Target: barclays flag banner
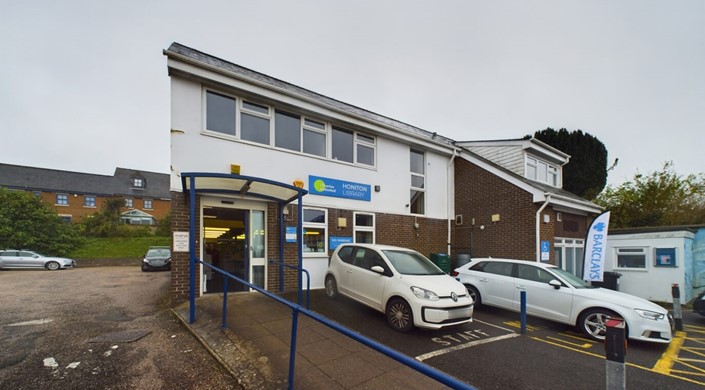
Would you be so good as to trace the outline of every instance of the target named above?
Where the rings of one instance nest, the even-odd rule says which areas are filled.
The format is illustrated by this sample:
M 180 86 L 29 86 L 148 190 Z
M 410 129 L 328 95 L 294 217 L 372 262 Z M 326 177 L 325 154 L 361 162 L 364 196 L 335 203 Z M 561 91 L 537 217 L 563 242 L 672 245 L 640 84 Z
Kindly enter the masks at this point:
M 606 247 L 610 213 L 608 211 L 595 218 L 588 231 L 586 239 L 584 255 L 584 268 L 583 279 L 587 281 L 603 282 L 603 277 L 606 253 Z
M 341 180 L 309 175 L 309 193 L 313 195 L 319 195 L 366 201 L 371 201 L 371 187 L 370 185 L 346 181 Z

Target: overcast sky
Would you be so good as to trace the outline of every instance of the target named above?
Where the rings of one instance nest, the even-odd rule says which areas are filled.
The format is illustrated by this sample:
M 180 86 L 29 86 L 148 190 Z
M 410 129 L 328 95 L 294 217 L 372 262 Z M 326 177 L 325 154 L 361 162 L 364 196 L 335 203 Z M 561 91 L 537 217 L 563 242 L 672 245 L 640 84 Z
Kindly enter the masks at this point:
M 516 139 L 548 127 L 582 130 L 595 136 L 607 146 L 610 162 L 619 157 L 619 164 L 610 174 L 608 183 L 619 184 L 639 173 L 659 171 L 665 161 L 672 161 L 678 174 L 705 173 L 705 0 L 651 1 L 644 0 L 392 1 L 181 1 L 175 0 L 73 1 L 0 0 L 0 163 L 5 163 L 111 175 L 116 167 L 169 173 L 170 92 L 164 50 L 174 41 L 327 96 L 457 140 Z

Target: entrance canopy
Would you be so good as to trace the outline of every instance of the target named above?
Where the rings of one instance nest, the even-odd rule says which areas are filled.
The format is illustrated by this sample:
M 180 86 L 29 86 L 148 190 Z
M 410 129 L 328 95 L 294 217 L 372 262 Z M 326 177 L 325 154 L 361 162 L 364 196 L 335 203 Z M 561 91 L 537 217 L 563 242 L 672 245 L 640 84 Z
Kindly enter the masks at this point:
M 233 174 L 188 172 L 181 174 L 182 187 L 186 199 L 189 199 L 192 191 L 196 193 L 225 194 L 232 194 L 244 196 L 249 196 L 281 202 L 287 204 L 308 193 L 308 191 L 288 184 L 273 181 L 261 178 L 238 175 Z
M 283 292 L 284 284 L 284 235 L 283 210 L 282 206 L 298 199 L 298 218 L 296 232 L 298 247 L 298 265 L 294 268 L 298 270 L 298 295 L 299 303 L 302 303 L 302 267 L 303 247 L 300 242 L 303 235 L 302 197 L 309 191 L 291 185 L 260 178 L 233 174 L 186 172 L 181 174 L 182 188 L 189 206 L 189 278 L 190 322 L 195 321 L 195 265 L 201 262 L 196 256 L 196 194 L 238 195 L 259 198 L 279 202 L 281 214 L 279 218 L 280 234 L 279 256 L 280 268 L 280 288 Z M 219 272 L 224 271 L 215 269 Z M 246 280 L 245 284 L 249 285 Z

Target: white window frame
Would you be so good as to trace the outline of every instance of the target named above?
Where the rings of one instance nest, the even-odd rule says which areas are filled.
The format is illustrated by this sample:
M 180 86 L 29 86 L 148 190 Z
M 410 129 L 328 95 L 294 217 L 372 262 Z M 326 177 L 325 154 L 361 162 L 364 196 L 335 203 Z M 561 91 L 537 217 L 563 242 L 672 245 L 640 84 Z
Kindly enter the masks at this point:
M 561 188 L 562 177 L 561 176 L 561 170 L 559 166 L 555 164 L 553 164 L 541 159 L 527 154 L 525 157 L 524 176 L 529 179 L 550 185 L 554 187 Z M 535 176 L 530 174 L 530 168 L 535 172 Z
M 327 123 L 323 121 L 308 117 L 302 115 L 301 142 L 301 153 L 305 155 L 318 157 L 323 158 L 329 158 L 328 155 L 330 148 L 328 144 L 330 137 L 331 126 Z M 304 135 L 306 131 L 314 133 L 322 134 L 324 137 L 324 151 L 323 155 L 314 154 L 310 153 L 304 151 L 305 143 Z M 307 121 L 323 125 L 323 129 L 318 127 L 307 124 Z
M 304 220 L 302 224 L 303 231 L 308 227 L 310 228 L 323 229 L 324 233 L 324 252 L 311 252 L 303 251 L 303 257 L 328 257 L 328 210 L 324 208 L 302 206 L 302 210 L 305 214 L 305 210 L 309 210 L 322 211 L 324 214 L 325 220 L 323 223 L 315 222 L 307 222 Z M 301 244 L 303 247 L 305 239 L 301 239 Z
M 258 145 L 266 145 L 274 148 L 274 122 L 273 113 L 274 109 L 272 106 L 251 100 L 246 100 L 242 98 L 238 98 L 238 107 L 236 119 L 236 134 L 241 141 L 247 142 Z M 268 120 L 268 128 L 269 134 L 268 139 L 268 143 L 262 143 L 255 141 L 244 139 L 242 135 L 242 115 L 244 114 L 249 115 Z M 267 114 L 246 108 L 244 104 L 248 104 L 265 108 L 267 109 Z
M 418 149 L 411 148 L 409 149 L 410 153 L 409 155 L 410 161 L 412 153 L 419 153 L 422 155 L 423 161 L 422 160 L 423 173 L 420 173 L 411 171 L 411 165 L 410 168 L 410 191 L 415 191 L 423 193 L 423 213 L 416 213 L 412 212 L 412 200 L 410 194 L 409 205 L 409 210 L 410 214 L 415 215 L 425 215 L 427 210 L 426 205 L 427 204 L 426 187 L 427 180 L 426 179 L 426 152 Z M 413 186 L 413 179 L 414 177 L 423 179 L 423 188 Z
M 153 200 L 151 199 L 144 199 L 143 202 L 143 208 L 149 210 L 153 210 Z
M 337 130 L 352 133 L 352 162 L 332 159 L 333 147 L 333 124 L 329 122 L 313 117 L 307 116 L 285 108 L 263 103 L 253 99 L 249 99 L 204 87 L 203 91 L 202 108 L 203 115 L 202 134 L 232 140 L 237 140 L 259 146 L 264 146 L 284 152 L 295 153 L 316 158 L 320 158 L 345 164 L 371 169 L 375 169 L 377 165 L 377 149 L 378 137 L 364 131 L 351 130 L 346 124 L 334 125 Z M 235 101 L 235 135 L 208 129 L 207 106 L 209 92 Z M 298 151 L 276 146 L 276 114 L 277 110 L 288 114 L 300 116 L 300 147 Z M 242 135 L 242 114 L 250 115 L 268 120 L 269 126 L 269 142 L 265 143 L 244 139 Z M 305 143 L 304 136 L 305 131 L 324 135 L 324 154 L 322 155 L 304 152 Z M 358 161 L 358 147 L 366 147 L 372 149 L 373 165 Z M 267 109 L 267 113 L 251 110 L 244 106 L 247 104 L 253 104 Z M 316 126 L 311 126 L 307 121 L 323 125 L 322 129 Z
M 556 261 L 560 261 L 559 267 L 568 272 L 570 272 L 567 265 L 567 251 L 573 251 L 573 260 L 572 264 L 573 270 L 573 274 L 579 277 L 582 277 L 583 270 L 584 252 L 579 254 L 582 256 L 578 256 L 578 250 L 584 251 L 585 239 L 571 238 L 566 237 L 562 238 L 556 237 L 554 240 L 554 251 L 561 250 L 561 255 L 560 259 L 556 259 Z
M 635 271 L 648 271 L 650 260 L 650 252 L 648 247 L 638 246 L 625 246 L 623 247 L 614 247 L 614 270 Z M 619 265 L 619 255 L 643 255 L 644 263 L 644 267 L 623 267 Z
M 375 234 L 376 226 L 376 219 L 374 213 L 362 212 L 353 212 L 353 239 L 356 244 L 357 242 L 357 232 L 372 232 L 372 244 L 376 243 L 376 238 Z M 357 215 L 363 215 L 370 216 L 372 220 L 372 226 L 365 226 L 357 225 Z
M 377 158 L 376 157 L 376 137 L 363 133 L 355 131 L 354 134 L 354 158 L 356 164 L 371 167 L 375 167 Z M 366 147 L 372 149 L 372 154 L 373 162 L 371 165 L 359 161 L 358 154 L 358 148 L 361 146 Z M 363 137 L 371 140 L 362 139 L 360 138 Z
M 124 198 L 124 207 L 129 208 L 134 208 L 134 199 L 132 198 Z
M 132 186 L 135 188 L 143 188 L 145 187 L 143 178 L 136 177 L 132 179 Z

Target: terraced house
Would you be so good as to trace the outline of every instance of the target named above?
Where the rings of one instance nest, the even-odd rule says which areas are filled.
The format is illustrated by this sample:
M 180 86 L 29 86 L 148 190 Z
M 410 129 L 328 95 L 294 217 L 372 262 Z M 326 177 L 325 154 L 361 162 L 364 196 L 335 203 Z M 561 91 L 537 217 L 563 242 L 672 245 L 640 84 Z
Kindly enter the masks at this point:
M 124 209 L 121 216 L 123 224 L 152 225 L 170 213 L 171 203 L 168 182 L 170 175 L 123 168 L 117 168 L 112 176 L 6 164 L 0 164 L 0 187 L 31 192 L 53 207 L 61 218 L 68 222 L 80 222 L 84 217 L 98 212 L 107 200 L 113 198 L 123 199 Z

